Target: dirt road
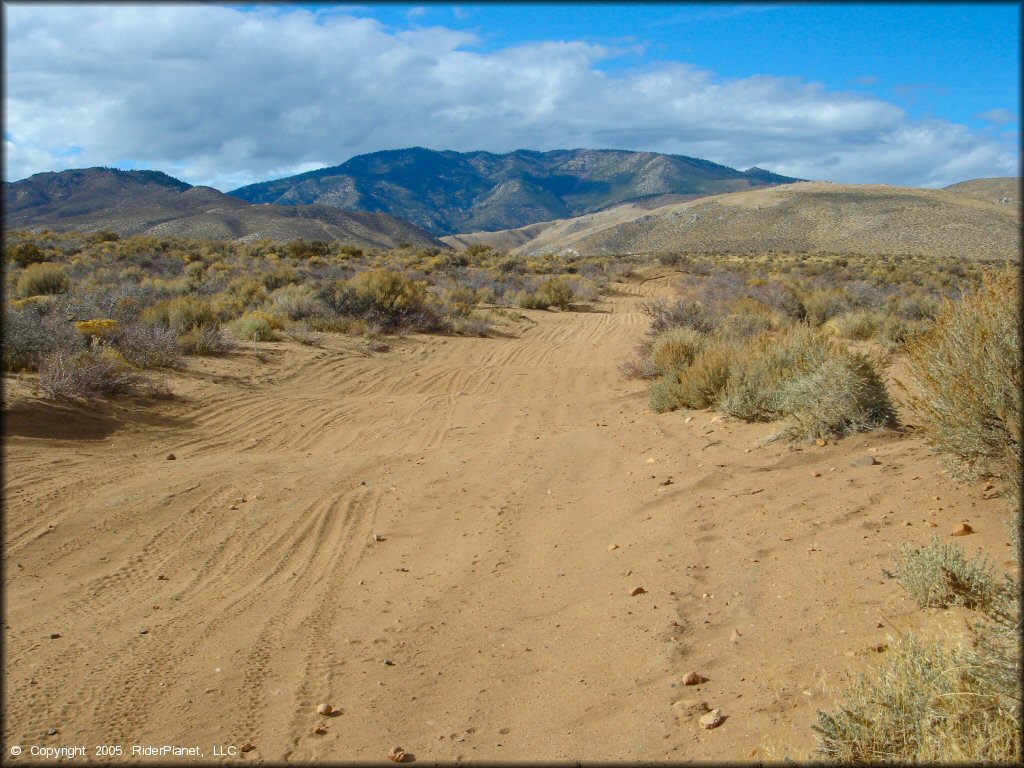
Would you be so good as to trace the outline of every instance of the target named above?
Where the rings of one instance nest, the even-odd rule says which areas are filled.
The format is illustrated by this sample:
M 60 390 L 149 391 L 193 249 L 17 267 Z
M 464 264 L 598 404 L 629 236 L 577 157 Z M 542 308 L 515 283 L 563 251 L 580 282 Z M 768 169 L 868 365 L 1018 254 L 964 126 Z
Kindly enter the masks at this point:
M 31 396 L 24 381 L 9 380 L 5 427 L 6 745 L 121 745 L 128 759 L 133 745 L 199 746 L 205 756 L 250 742 L 246 760 L 380 760 L 397 743 L 420 762 L 463 760 L 727 760 L 804 754 L 813 747 L 814 711 L 833 702 L 823 688 L 868 665 L 887 636 L 919 624 L 922 616 L 884 574 L 900 541 L 923 543 L 966 519 L 978 530 L 963 546 L 1006 560 L 1003 501 L 982 501 L 977 488 L 956 486 L 917 437 L 889 432 L 851 438 L 823 447 L 759 442 L 776 428 L 721 419 L 710 412 L 651 414 L 643 382 L 624 381 L 616 368 L 647 327 L 638 301 L 667 290 L 667 278 L 618 284 L 591 312 L 534 312 L 493 338 L 406 337 L 373 354 L 346 337 L 329 337 L 320 348 L 268 342 L 221 359 L 194 359 L 171 379 L 177 401 L 89 406 L 50 405 Z M 710 732 L 674 715 L 674 700 L 702 698 L 728 718 Z M 708 679 L 696 688 L 681 684 L 691 670 Z M 315 714 L 322 701 L 341 710 L 334 718 Z M 870 453 L 880 464 L 855 468 L 850 462 Z

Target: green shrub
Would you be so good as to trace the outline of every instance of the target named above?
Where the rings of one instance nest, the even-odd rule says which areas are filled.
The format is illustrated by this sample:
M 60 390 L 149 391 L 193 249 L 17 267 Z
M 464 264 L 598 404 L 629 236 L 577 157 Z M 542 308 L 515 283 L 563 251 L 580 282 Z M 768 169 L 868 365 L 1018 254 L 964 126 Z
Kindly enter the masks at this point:
M 902 545 L 897 562 L 896 576 L 901 585 L 920 607 L 945 608 L 952 605 L 959 605 L 974 609 L 985 609 L 995 600 L 997 588 L 992 576 L 992 569 L 986 559 L 979 562 L 966 560 L 960 548 L 952 544 L 942 545 L 935 536 L 930 544 L 922 548 L 913 548 L 906 544 Z
M 230 327 L 233 334 L 241 340 L 256 341 L 272 341 L 275 337 L 271 319 L 265 312 L 248 312 L 236 320 Z
M 680 398 L 680 388 L 678 379 L 673 376 L 663 376 L 652 384 L 649 391 L 649 400 L 651 409 L 657 413 L 661 413 L 678 409 L 683 405 Z
M 70 290 L 71 282 L 64 267 L 58 264 L 44 262 L 29 264 L 22 272 L 17 284 L 17 295 L 21 298 L 42 295 L 51 295 L 65 293 Z
M 32 242 L 23 242 L 13 245 L 6 246 L 5 253 L 7 259 L 20 267 L 24 267 L 31 264 L 45 261 L 46 256 L 36 243 Z
M 790 418 L 791 423 L 787 430 L 791 436 L 810 439 L 841 436 L 883 426 L 894 426 L 896 422 L 896 411 L 879 372 L 880 364 L 861 354 L 846 352 L 826 360 L 815 370 L 780 384 L 777 400 L 779 413 Z

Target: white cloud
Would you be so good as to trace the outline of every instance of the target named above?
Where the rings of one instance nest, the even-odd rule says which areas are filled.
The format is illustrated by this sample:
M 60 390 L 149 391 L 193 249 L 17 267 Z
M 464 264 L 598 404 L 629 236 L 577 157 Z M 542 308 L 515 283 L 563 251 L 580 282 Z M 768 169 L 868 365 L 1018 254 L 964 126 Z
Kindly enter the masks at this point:
M 1013 122 L 1017 119 L 1013 113 L 1004 108 L 996 108 L 978 114 L 976 117 L 987 122 L 997 125 L 1004 125 Z
M 503 151 L 586 147 L 652 150 L 690 155 L 741 168 L 755 165 L 806 178 L 937 186 L 973 177 L 1017 174 L 1016 142 L 941 121 L 914 121 L 897 105 L 863 93 L 837 93 L 800 79 L 763 76 L 726 80 L 690 65 L 664 64 L 609 74 L 598 68 L 622 51 L 576 41 L 547 42 L 482 52 L 474 35 L 436 26 L 396 32 L 373 20 L 345 14 L 262 8 L 252 11 L 213 5 L 16 5 L 6 7 L 6 164 L 8 180 L 67 167 L 69 146 L 82 149 L 72 160 L 77 167 L 133 161 L 221 189 L 339 163 L 358 153 L 419 145 L 435 149 Z

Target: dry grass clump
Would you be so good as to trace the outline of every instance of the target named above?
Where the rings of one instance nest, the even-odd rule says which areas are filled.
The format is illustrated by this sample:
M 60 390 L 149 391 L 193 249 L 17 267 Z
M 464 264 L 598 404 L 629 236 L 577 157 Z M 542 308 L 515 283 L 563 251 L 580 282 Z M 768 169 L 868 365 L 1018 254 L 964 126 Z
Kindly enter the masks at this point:
M 1021 404 L 1021 336 L 1019 306 L 1020 285 L 1016 271 L 1009 268 L 985 276 L 977 290 L 966 293 L 958 302 L 945 301 L 940 308 L 930 331 L 914 337 L 907 345 L 909 368 L 923 393 L 910 402 L 933 446 L 957 458 L 969 476 L 990 476 L 1010 478 L 1015 497 L 1020 491 Z
M 139 374 L 115 351 L 109 348 L 82 350 L 72 354 L 61 350 L 47 357 L 39 369 L 39 388 L 46 396 L 56 399 L 95 399 L 112 395 L 131 394 L 142 380 Z
M 691 364 L 698 353 L 706 346 L 707 340 L 706 336 L 690 328 L 681 327 L 668 330 L 656 337 L 653 341 L 650 348 L 650 357 L 655 373 L 664 375 L 672 373 Z
M 265 312 L 254 311 L 245 313 L 231 324 L 230 329 L 233 335 L 240 340 L 255 341 L 272 341 L 276 336 L 274 331 L 273 318 Z
M 836 346 L 823 331 L 804 325 L 794 325 L 780 332 L 764 331 L 751 337 L 735 337 L 723 332 L 703 335 L 689 327 L 670 331 L 657 338 L 671 339 L 675 333 L 687 337 L 682 350 L 669 357 L 674 348 L 666 341 L 662 357 L 678 365 L 657 370 L 664 375 L 651 389 L 651 408 L 657 412 L 683 407 L 696 409 L 712 407 L 749 422 L 766 422 L 789 418 L 788 434 L 808 439 L 837 436 L 895 423 L 895 411 L 879 372 L 879 362 Z
M 180 360 L 180 353 L 177 336 L 171 328 L 159 325 L 149 325 L 138 323 L 134 323 L 120 327 L 110 341 L 126 361 L 139 368 L 145 369 L 168 368 L 177 366 Z
M 59 264 L 45 262 L 29 264 L 20 275 L 17 285 L 17 295 L 23 298 L 42 295 L 51 295 L 65 293 L 71 288 L 71 281 L 64 266 Z
M 832 762 L 884 764 L 899 763 L 1017 763 L 1020 759 L 1020 701 L 1019 664 L 1012 641 L 1013 627 L 1004 620 L 989 620 L 986 626 L 976 628 L 979 637 L 987 637 L 988 648 L 976 638 L 974 647 L 959 647 L 937 642 L 924 643 L 908 635 L 891 644 L 875 680 L 862 676 L 846 694 L 846 702 L 832 715 L 819 710 L 814 730 L 818 733 L 818 756 Z
M 992 570 L 987 560 L 973 561 L 966 560 L 961 549 L 953 544 L 942 545 L 936 536 L 929 545 L 921 548 L 913 548 L 905 544 L 901 548 L 895 574 L 901 585 L 921 608 L 945 608 L 955 604 L 970 608 L 985 609 L 994 602 L 997 592 L 997 587 L 992 575 Z

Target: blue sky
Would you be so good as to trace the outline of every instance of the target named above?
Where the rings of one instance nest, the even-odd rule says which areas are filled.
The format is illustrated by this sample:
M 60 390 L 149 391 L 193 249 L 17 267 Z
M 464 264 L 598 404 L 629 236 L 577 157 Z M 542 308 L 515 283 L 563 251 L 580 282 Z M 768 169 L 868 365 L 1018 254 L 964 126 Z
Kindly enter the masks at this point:
M 358 153 L 416 145 L 459 151 L 604 147 L 683 153 L 741 168 L 757 165 L 804 178 L 935 186 L 975 177 L 1019 173 L 1020 8 L 1018 4 L 537 4 L 376 4 L 37 6 L 6 3 L 6 151 L 7 180 L 73 163 L 155 167 L 189 181 L 223 188 L 339 163 Z

